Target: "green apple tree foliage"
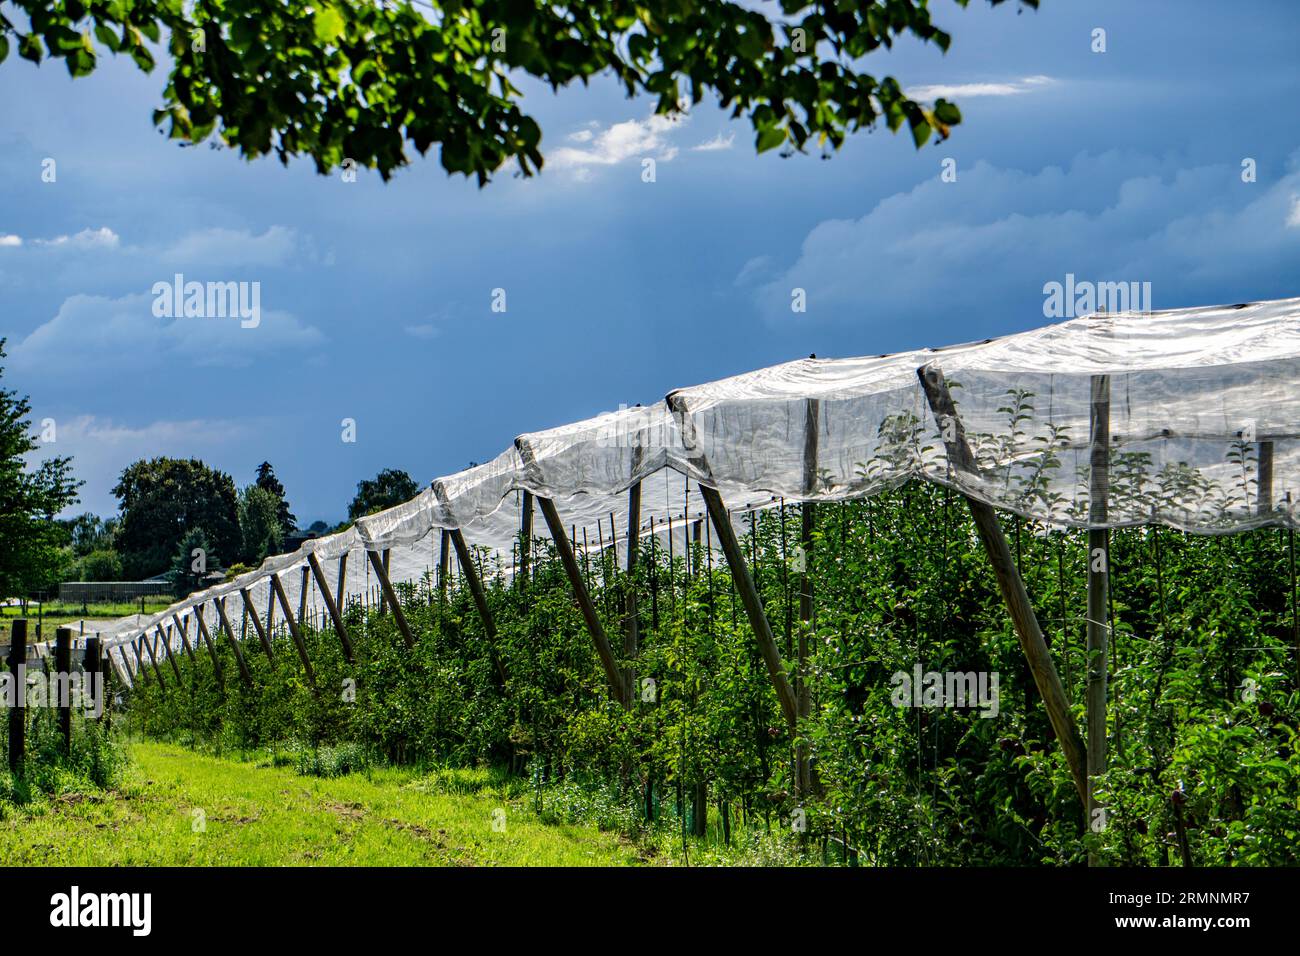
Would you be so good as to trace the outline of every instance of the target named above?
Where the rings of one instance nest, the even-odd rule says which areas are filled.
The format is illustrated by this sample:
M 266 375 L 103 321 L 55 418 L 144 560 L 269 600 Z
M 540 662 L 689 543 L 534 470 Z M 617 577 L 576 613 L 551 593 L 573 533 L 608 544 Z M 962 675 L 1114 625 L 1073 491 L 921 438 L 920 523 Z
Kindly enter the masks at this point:
M 662 114 L 672 114 L 711 95 L 734 116 L 750 120 L 758 151 L 779 147 L 837 149 L 849 133 L 884 122 L 895 132 L 906 124 L 918 146 L 961 121 L 957 107 L 941 98 L 929 105 L 914 101 L 893 77 L 878 78 L 857 69 L 863 56 L 907 36 L 947 50 L 951 36 L 932 22 L 927 0 L 782 0 L 759 5 L 701 0 L 545 2 L 513 0 L 11 0 L 0 12 L 0 62 L 13 50 L 31 62 L 60 57 L 73 77 L 91 74 L 104 50 L 129 56 L 147 72 L 165 52 L 171 67 L 154 120 L 178 140 L 194 144 L 215 135 L 245 156 L 311 157 L 322 174 L 349 162 L 375 169 L 384 177 L 437 144 L 446 171 L 475 176 L 481 184 L 511 159 L 526 176 L 542 167 L 541 128 L 520 106 L 519 79 L 529 76 L 555 89 L 602 74 L 613 77 L 630 96 L 649 94 Z M 1021 6 L 1036 7 L 1039 0 L 1016 0 Z

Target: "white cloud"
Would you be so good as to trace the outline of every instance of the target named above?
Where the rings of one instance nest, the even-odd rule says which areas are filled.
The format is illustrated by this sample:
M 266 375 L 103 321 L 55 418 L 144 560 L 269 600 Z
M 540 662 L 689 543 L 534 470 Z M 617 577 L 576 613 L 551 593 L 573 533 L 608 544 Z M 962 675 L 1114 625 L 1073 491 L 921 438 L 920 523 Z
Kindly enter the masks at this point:
M 111 229 L 106 226 L 98 229 L 84 229 L 74 235 L 61 235 L 51 239 L 34 239 L 32 245 L 40 247 L 84 249 L 116 249 L 120 243 L 120 237 Z
M 147 264 L 151 274 L 161 271 L 166 277 L 180 270 L 247 268 L 252 267 L 273 268 L 291 265 L 312 259 L 314 250 L 291 228 L 274 224 L 259 234 L 250 230 L 213 227 L 191 231 L 173 240 L 141 245 L 123 244 L 121 237 L 110 227 L 86 228 L 74 234 L 63 234 L 48 238 L 25 239 L 17 235 L 0 235 L 0 246 L 23 247 L 30 250 L 73 252 L 119 251 L 120 255 L 113 260 L 113 275 L 121 276 L 125 270 L 135 270 Z M 77 264 L 78 270 L 88 268 L 88 262 Z
M 941 98 L 947 99 L 985 97 L 1000 97 L 1022 95 L 1034 92 L 1056 84 L 1056 80 L 1046 75 L 1033 75 L 1014 80 L 999 82 L 984 82 L 928 85 L 905 91 L 909 97 L 922 102 L 932 102 Z
M 728 150 L 732 148 L 735 138 L 735 132 L 728 135 L 724 138 L 720 131 L 716 136 L 711 139 L 692 147 L 691 151 L 703 152 Z
M 141 370 L 179 361 L 188 365 L 241 367 L 290 350 L 295 353 L 320 345 L 325 339 L 320 331 L 287 312 L 264 308 L 268 297 L 263 290 L 260 324 L 244 329 L 239 318 L 161 318 L 153 315 L 153 295 L 137 294 L 116 298 L 77 294 L 65 300 L 58 313 L 15 346 L 12 353 L 13 367 L 87 375 L 114 375 L 126 370 Z
M 1287 219 L 1287 226 L 1295 228 L 1300 228 L 1300 195 L 1291 195 L 1291 208 L 1290 213 Z
M 603 129 L 582 130 L 570 137 L 583 137 L 574 141 L 589 144 L 582 148 L 572 147 L 559 147 L 547 156 L 547 167 L 559 169 L 581 169 L 587 167 L 613 165 L 628 159 L 652 156 L 666 162 L 677 156 L 677 148 L 669 144 L 669 136 L 687 122 L 686 116 L 670 117 L 658 114 L 653 114 L 643 120 L 628 120 Z
M 256 266 L 270 267 L 288 264 L 298 256 L 301 243 L 296 231 L 285 226 L 273 225 L 258 236 L 249 230 L 215 227 L 192 232 L 167 246 L 152 251 L 160 265 L 164 268 L 200 264 L 207 267 Z
M 772 260 L 770 256 L 760 255 L 750 259 L 744 264 L 734 280 L 735 286 L 742 286 L 754 283 L 762 275 L 771 271 Z

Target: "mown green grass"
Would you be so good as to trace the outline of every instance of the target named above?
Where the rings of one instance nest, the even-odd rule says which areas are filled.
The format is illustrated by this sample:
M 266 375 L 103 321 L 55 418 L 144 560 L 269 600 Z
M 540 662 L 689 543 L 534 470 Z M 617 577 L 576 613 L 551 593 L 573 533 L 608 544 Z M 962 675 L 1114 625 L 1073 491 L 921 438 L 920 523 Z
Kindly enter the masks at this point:
M 331 779 L 300 776 L 292 768 L 207 756 L 172 745 L 140 741 L 129 745 L 131 761 L 122 785 L 104 794 L 64 794 L 44 806 L 0 820 L 0 865 L 347 865 L 495 865 L 540 866 L 625 865 L 638 862 L 636 849 L 615 835 L 591 827 L 539 823 L 524 800 L 512 800 L 490 789 L 452 785 L 438 776 L 388 768 Z M 504 811 L 504 832 L 493 830 L 494 812 Z

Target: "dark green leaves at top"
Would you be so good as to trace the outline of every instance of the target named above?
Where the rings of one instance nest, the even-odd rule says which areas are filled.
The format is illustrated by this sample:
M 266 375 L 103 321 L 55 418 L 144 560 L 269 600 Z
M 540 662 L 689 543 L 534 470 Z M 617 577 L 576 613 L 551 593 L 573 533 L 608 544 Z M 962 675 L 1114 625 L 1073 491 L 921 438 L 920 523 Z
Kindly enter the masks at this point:
M 785 146 L 802 151 L 809 142 L 835 150 L 849 134 L 884 119 L 892 131 L 907 125 L 917 147 L 961 121 L 956 106 L 940 99 L 929 111 L 908 97 L 893 78 L 877 79 L 856 69 L 858 59 L 907 35 L 946 50 L 951 37 L 933 24 L 926 0 L 856 0 L 826 4 L 781 0 L 782 21 L 735 2 L 638 4 L 629 0 L 543 4 L 504 0 L 440 0 L 429 8 L 367 0 L 209 0 L 191 7 L 178 0 L 12 0 L 30 23 L 26 32 L 0 17 L 0 62 L 7 57 L 12 34 L 24 59 L 62 58 L 72 76 L 85 76 L 97 66 L 97 46 L 128 55 L 145 72 L 155 65 L 150 45 L 166 41 L 172 64 L 156 120 L 181 142 L 197 142 L 214 133 L 245 156 L 311 157 L 323 175 L 348 160 L 388 176 L 418 154 L 438 146 L 443 167 L 485 182 L 510 159 L 527 175 L 542 167 L 541 129 L 521 111 L 509 74 L 523 72 L 555 88 L 608 72 L 632 95 L 651 93 L 659 113 L 673 114 L 711 94 L 734 116 L 751 120 L 758 152 Z
M 756 148 L 759 153 L 765 152 L 783 144 L 786 139 L 786 130 L 778 126 L 771 126 L 759 131 L 756 141 Z

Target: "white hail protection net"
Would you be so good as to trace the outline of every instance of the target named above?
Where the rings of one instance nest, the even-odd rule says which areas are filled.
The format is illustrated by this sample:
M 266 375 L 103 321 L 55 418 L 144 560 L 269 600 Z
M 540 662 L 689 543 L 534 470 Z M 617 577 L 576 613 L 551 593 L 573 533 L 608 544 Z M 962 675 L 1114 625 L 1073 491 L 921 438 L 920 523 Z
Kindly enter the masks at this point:
M 739 529 L 742 514 L 782 502 L 843 500 L 869 496 L 915 478 L 931 481 L 1048 525 L 1081 528 L 1156 523 L 1201 533 L 1223 533 L 1266 525 L 1296 528 L 1300 487 L 1300 298 L 1243 305 L 1090 316 L 987 342 L 874 357 L 801 360 L 672 393 L 663 401 L 520 437 L 494 461 L 436 480 L 414 500 L 358 521 L 344 533 L 308 541 L 296 553 L 268 558 L 258 570 L 180 602 L 155 618 L 127 618 L 99 630 L 119 675 L 128 682 L 152 649 L 161 668 L 172 654 L 204 653 L 197 621 L 200 614 L 212 641 L 225 640 L 215 601 L 222 601 L 234 636 L 254 648 L 258 640 L 242 592 L 270 628 L 284 628 L 286 615 L 271 580 L 277 575 L 291 613 L 319 626 L 328 623 L 326 603 L 307 557 L 314 554 L 330 591 L 342 603 L 381 600 L 369 552 L 385 558 L 392 583 L 432 583 L 441 557 L 443 530 L 460 529 L 486 579 L 511 576 L 517 563 L 524 492 L 553 500 L 565 533 L 582 553 L 611 547 L 626 562 L 629 488 L 641 484 L 640 521 L 635 533 L 667 551 L 669 525 L 677 554 L 706 518 L 699 483 L 718 489 Z M 953 399 L 956 416 L 939 425 L 917 371 L 928 368 Z M 1093 445 L 1101 446 L 1105 512 L 1089 495 Z M 969 443 L 975 467 L 959 468 L 944 442 L 955 435 Z M 531 533 L 544 545 L 552 533 L 536 508 Z M 1105 435 L 1094 435 L 1093 422 L 1109 419 Z

